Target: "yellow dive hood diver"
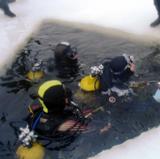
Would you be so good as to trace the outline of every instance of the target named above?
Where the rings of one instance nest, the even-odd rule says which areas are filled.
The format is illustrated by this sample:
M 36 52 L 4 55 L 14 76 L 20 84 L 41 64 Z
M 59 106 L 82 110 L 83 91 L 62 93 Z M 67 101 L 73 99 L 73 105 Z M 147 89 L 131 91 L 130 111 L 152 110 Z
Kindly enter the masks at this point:
M 99 84 L 100 86 L 99 80 L 95 77 L 90 76 L 92 75 L 88 75 L 84 77 L 83 77 L 80 82 L 79 84 L 81 89 L 88 92 L 95 91 L 99 89 Z
M 44 159 L 45 153 L 44 147 L 41 145 L 37 143 L 33 143 L 32 147 L 30 148 L 23 146 L 24 145 L 19 146 L 16 152 L 16 154 L 18 158 L 19 159 Z
M 62 84 L 60 81 L 56 80 L 49 80 L 51 81 L 47 81 L 42 84 L 39 88 L 38 90 L 38 94 L 42 99 L 44 95 L 47 90 L 51 87 L 59 85 L 63 85 Z M 43 111 L 46 113 L 48 113 L 48 110 L 43 101 L 44 100 L 39 99 L 40 102 L 43 108 Z

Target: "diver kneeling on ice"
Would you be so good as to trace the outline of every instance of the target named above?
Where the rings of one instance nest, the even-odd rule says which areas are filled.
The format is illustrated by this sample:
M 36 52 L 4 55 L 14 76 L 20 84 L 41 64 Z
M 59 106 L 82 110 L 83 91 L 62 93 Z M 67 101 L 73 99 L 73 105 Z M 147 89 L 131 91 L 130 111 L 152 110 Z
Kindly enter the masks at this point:
M 101 93 L 105 95 L 111 95 L 111 92 L 115 92 L 118 96 L 122 96 L 127 94 L 130 93 L 131 89 L 128 89 L 128 87 L 126 87 L 126 83 L 133 74 L 134 74 L 135 70 L 134 58 L 135 57 L 124 54 L 122 56 L 118 56 L 105 62 L 97 67 L 98 66 L 95 66 L 91 67 L 91 77 L 86 78 L 82 79 L 80 83 L 80 87 L 84 90 L 88 89 L 85 87 L 88 87 L 89 89 L 88 88 L 89 91 L 93 91 L 99 89 L 100 89 Z M 94 83 L 92 87 L 90 84 L 90 88 L 89 87 L 89 84 L 93 83 Z M 87 86 L 87 80 L 90 81 Z
M 79 66 L 78 63 L 78 54 L 77 49 L 76 47 L 72 47 L 70 43 L 68 42 L 61 42 L 57 44 L 54 51 L 54 54 L 56 66 L 59 72 L 59 76 L 61 77 L 62 75 L 62 77 L 75 76 L 73 75 L 77 74 Z
M 30 116 L 29 114 L 28 120 L 30 127 L 31 130 L 35 130 L 38 134 L 51 137 L 57 135 L 57 133 L 64 133 L 69 132 L 78 131 L 83 128 L 85 124 L 83 115 L 80 110 L 75 104 L 72 100 L 72 92 L 61 83 L 60 81 L 56 80 L 50 80 L 52 81 L 47 81 L 45 82 L 39 87 L 37 95 L 34 95 L 34 98 L 38 98 L 37 103 L 30 105 L 29 108 Z

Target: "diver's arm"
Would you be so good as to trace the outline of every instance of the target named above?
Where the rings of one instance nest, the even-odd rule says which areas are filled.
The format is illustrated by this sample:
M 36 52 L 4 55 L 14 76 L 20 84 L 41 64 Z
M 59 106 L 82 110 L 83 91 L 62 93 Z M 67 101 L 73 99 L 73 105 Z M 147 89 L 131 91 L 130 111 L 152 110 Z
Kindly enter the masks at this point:
M 106 92 L 111 89 L 113 85 L 112 80 L 112 73 L 110 71 L 109 66 L 105 66 L 103 72 L 103 73 L 100 78 L 100 89 L 102 93 L 105 92 Z

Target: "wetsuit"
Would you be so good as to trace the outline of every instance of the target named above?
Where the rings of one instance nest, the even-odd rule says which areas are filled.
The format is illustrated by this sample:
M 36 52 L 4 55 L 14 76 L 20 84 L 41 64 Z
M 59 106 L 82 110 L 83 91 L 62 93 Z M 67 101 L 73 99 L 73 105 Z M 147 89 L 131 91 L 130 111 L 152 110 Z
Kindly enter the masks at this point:
M 129 66 L 129 65 L 126 60 L 124 56 L 120 56 L 113 58 L 110 62 L 106 62 L 102 65 L 104 66 L 103 73 L 100 77 L 100 90 L 105 92 L 106 91 L 109 89 L 110 89 L 115 85 L 122 86 L 124 82 L 128 81 L 129 79 L 133 74 L 133 73 L 128 66 Z
M 29 111 L 30 113 L 27 119 L 27 121 L 29 124 L 31 129 L 33 129 L 39 134 L 44 136 L 48 136 L 52 137 L 56 135 L 61 132 L 58 131 L 58 127 L 66 121 L 71 120 L 75 121 L 75 126 L 81 122 L 81 116 L 79 114 L 75 114 L 73 107 L 69 107 L 62 112 L 61 114 L 54 115 L 51 113 L 44 113 L 42 107 L 41 107 L 39 102 L 38 101 L 34 101 L 36 102 L 30 106 L 29 107 Z
M 39 86 L 37 94 L 30 96 L 34 99 L 33 104 L 31 104 L 28 108 L 30 113 L 27 120 L 30 126 L 30 129 L 35 131 L 45 136 L 51 136 L 55 135 L 55 132 L 65 132 L 67 131 L 74 126 L 77 121 L 77 119 L 79 120 L 76 115 L 82 114 L 80 110 L 72 100 L 72 94 L 71 90 L 65 87 L 60 81 L 56 80 L 49 80 L 51 81 L 46 81 Z M 62 125 L 69 121 L 69 126 L 67 127 Z
M 79 65 L 76 63 L 72 63 L 71 61 L 68 65 L 68 61 L 67 63 L 60 63 L 56 62 L 56 66 L 58 77 L 62 78 L 66 78 L 75 77 L 78 75 L 79 69 Z

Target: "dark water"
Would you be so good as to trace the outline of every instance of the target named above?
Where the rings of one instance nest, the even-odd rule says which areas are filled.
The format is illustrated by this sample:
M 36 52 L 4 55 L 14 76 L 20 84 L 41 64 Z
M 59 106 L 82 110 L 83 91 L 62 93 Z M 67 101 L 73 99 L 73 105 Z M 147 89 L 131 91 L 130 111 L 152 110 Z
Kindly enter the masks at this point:
M 160 113 L 160 109 L 159 105 L 153 102 L 151 98 L 156 89 L 155 83 L 154 82 L 148 86 L 134 91 L 139 95 L 135 96 L 131 96 L 117 100 L 116 104 L 109 104 L 104 96 L 101 96 L 98 92 L 94 93 L 85 93 L 79 90 L 78 85 L 78 81 L 83 75 L 88 73 L 90 66 L 97 65 L 104 61 L 106 57 L 111 57 L 125 53 L 135 55 L 138 65 L 138 71 L 139 77 L 134 77 L 133 80 L 159 80 L 159 67 L 152 59 L 159 55 L 159 46 L 149 46 L 146 44 L 131 41 L 118 37 L 113 37 L 110 35 L 104 35 L 100 33 L 86 31 L 78 28 L 69 27 L 58 24 L 44 24 L 38 33 L 35 34 L 28 42 L 25 48 L 20 51 L 18 56 L 11 69 L 8 70 L 5 76 L 1 77 L 0 84 L 0 98 L 1 102 L 0 107 L 0 158 L 11 159 L 15 158 L 15 153 L 17 137 L 17 128 L 25 125 L 24 119 L 27 114 L 27 107 L 32 101 L 29 96 L 29 94 L 35 91 L 41 82 L 50 79 L 59 79 L 64 82 L 67 86 L 71 88 L 74 93 L 75 100 L 82 109 L 90 108 L 94 109 L 101 106 L 104 108 L 104 111 L 100 111 L 94 114 L 89 123 L 90 130 L 86 133 L 81 134 L 67 147 L 58 149 L 56 148 L 60 143 L 54 142 L 46 148 L 48 158 L 67 159 L 85 159 L 96 154 L 105 149 L 110 148 L 115 145 L 120 144 L 127 140 L 135 137 L 147 130 L 159 125 L 160 121 L 159 115 Z M 78 48 L 79 56 L 79 62 L 82 66 L 77 74 L 71 75 L 73 77 L 64 79 L 59 78 L 57 70 L 55 69 L 53 51 L 56 44 L 61 41 L 68 41 Z M 25 75 L 36 61 L 43 61 L 44 65 L 43 68 L 47 69 L 47 74 L 42 80 L 32 83 L 25 78 Z M 111 127 L 107 132 L 100 133 L 100 130 L 110 123 Z

